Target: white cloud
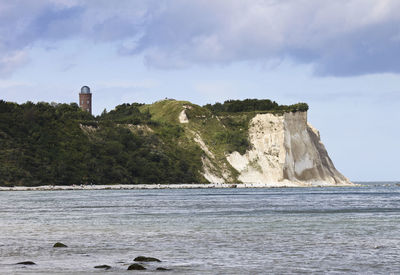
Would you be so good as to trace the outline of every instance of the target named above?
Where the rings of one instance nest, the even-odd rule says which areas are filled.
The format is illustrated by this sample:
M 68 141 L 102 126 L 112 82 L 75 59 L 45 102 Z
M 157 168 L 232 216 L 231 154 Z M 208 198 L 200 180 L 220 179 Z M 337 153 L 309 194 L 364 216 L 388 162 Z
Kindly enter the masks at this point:
M 387 53 L 394 54 L 399 53 L 399 43 L 392 37 L 397 37 L 399 33 L 397 26 L 400 22 L 400 1 L 349 0 L 327 1 L 312 0 L 284 1 L 250 1 L 227 0 L 225 1 L 172 1 L 163 12 L 156 15 L 156 20 L 150 21 L 145 27 L 145 34 L 139 41 L 139 46 L 146 54 L 150 65 L 163 68 L 158 61 L 162 55 L 163 63 L 173 67 L 177 60 L 178 64 L 189 63 L 223 64 L 245 60 L 258 60 L 264 62 L 278 57 L 289 58 L 297 62 L 314 64 L 317 72 L 321 74 L 346 75 L 393 71 L 400 71 L 400 61 L 396 62 L 386 56 Z
M 5 54 L 28 47 L 38 41 L 48 41 L 61 40 L 78 37 L 99 42 L 112 42 L 117 44 L 121 54 L 143 54 L 146 65 L 163 69 L 185 68 L 194 64 L 227 64 L 243 61 L 255 61 L 264 64 L 272 60 L 289 59 L 295 62 L 313 65 L 317 74 L 326 75 L 356 75 L 386 72 L 400 72 L 400 60 L 392 57 L 400 54 L 400 28 L 400 0 L 337 0 L 333 1 L 305 0 L 169 0 L 106 1 L 76 0 L 72 1 L 56 0 L 31 1 L 27 0 L 13 1 L 0 0 L 0 52 Z

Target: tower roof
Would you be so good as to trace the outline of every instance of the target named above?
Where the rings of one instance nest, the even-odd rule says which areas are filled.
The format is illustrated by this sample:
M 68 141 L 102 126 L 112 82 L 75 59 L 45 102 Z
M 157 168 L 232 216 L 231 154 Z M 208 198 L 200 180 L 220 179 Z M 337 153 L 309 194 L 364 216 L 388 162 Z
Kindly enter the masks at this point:
M 91 92 L 90 93 L 90 88 L 87 86 L 83 86 L 81 89 L 81 93 L 84 94 L 90 94 Z

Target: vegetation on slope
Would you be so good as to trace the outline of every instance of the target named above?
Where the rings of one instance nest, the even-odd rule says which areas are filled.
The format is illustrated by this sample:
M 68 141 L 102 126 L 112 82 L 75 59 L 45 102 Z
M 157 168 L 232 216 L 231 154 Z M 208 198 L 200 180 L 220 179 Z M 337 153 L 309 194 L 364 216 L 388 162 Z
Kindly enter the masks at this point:
M 118 105 L 115 109 L 108 112 L 104 111 L 98 118 L 99 120 L 106 121 L 112 121 L 116 123 L 127 123 L 136 125 L 141 124 L 146 124 L 151 123 L 151 116 L 147 109 L 143 113 L 138 109 L 145 104 L 136 103 L 130 104 L 125 103 L 125 104 Z

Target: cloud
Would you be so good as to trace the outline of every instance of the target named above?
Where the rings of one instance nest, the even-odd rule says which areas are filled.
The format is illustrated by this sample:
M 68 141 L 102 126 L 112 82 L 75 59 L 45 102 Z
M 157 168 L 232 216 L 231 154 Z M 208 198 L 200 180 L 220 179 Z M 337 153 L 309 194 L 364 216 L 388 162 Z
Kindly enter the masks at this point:
M 388 0 L 379 1 L 357 0 L 321 1 L 317 0 L 281 1 L 230 1 L 175 1 L 156 15 L 156 19 L 149 22 L 145 27 L 145 32 L 138 42 L 135 52 L 140 51 L 144 53 L 149 65 L 164 68 L 166 63 L 173 67 L 176 62 L 190 64 L 227 64 L 240 61 L 267 61 L 275 59 L 288 59 L 298 63 L 313 65 L 315 74 L 323 75 L 347 76 L 386 72 L 400 72 L 400 60 L 394 57 L 400 53 L 400 2 Z
M 331 1 L 309 0 L 256 0 L 252 1 L 240 0 L 138 0 L 134 1 L 78 0 L 71 1 L 51 0 L 34 1 L 26 0 L 18 0 L 12 1 L 0 0 L 0 54 L 8 55 L 15 50 L 23 50 L 39 41 L 58 41 L 77 37 L 101 43 L 106 42 L 116 43 L 120 55 L 143 55 L 147 66 L 163 69 L 179 69 L 194 65 L 223 65 L 245 61 L 258 62 L 262 64 L 276 60 L 289 60 L 295 63 L 312 65 L 316 75 L 350 76 L 375 73 L 400 72 L 400 59 L 396 58 L 400 53 L 400 1 L 396 0 L 341 0 Z
M 68 6 L 63 6 L 53 1 L 23 1 L 19 0 L 11 1 L 3 1 L 0 1 L 0 77 L 6 77 L 12 74 L 16 70 L 26 64 L 29 59 L 29 48 L 39 41 L 54 41 L 63 40 L 72 36 L 79 34 L 79 24 L 76 19 L 82 11 L 79 6 L 70 7 Z
M 15 70 L 21 67 L 27 63 L 28 63 L 29 59 L 27 55 L 24 51 L 17 51 L 10 53 L 1 57 L 0 58 L 0 77 L 3 77 L 11 75 Z
M 4 0 L 0 2 L 0 50 L 14 50 L 23 48 L 31 45 L 35 42 L 41 40 L 56 40 L 69 38 L 71 35 L 75 35 L 81 32 L 79 25 L 79 19 L 83 11 L 82 7 L 78 6 L 66 6 L 58 5 L 50 1 L 25 1 L 17 0 L 12 2 Z

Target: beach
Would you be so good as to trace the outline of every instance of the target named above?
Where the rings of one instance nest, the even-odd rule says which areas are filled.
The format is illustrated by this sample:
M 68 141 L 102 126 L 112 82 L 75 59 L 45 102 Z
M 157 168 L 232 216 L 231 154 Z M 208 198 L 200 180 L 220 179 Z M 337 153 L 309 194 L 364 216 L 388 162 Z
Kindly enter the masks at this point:
M 286 182 L 266 183 L 216 183 L 200 184 L 196 183 L 190 184 L 125 184 L 103 185 L 54 185 L 32 186 L 33 187 L 25 186 L 0 187 L 0 191 L 51 191 L 74 190 L 129 190 L 152 189 L 198 189 L 221 188 L 273 188 L 296 187 L 334 187 L 357 186 L 357 184 L 344 184 L 332 185 L 328 183 L 320 182 L 310 182 L 309 184 L 284 181 Z

